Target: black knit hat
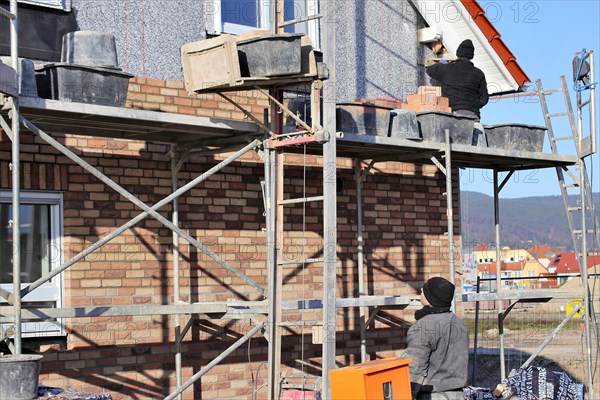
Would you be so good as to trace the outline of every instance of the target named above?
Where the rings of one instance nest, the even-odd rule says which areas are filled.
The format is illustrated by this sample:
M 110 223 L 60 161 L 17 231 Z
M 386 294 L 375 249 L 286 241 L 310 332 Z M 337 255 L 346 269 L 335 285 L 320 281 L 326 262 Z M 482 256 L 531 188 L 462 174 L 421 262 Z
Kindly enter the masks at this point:
M 466 39 L 459 45 L 456 52 L 456 56 L 471 59 L 474 57 L 474 46 L 471 40 L 470 39 Z
M 423 285 L 423 292 L 430 305 L 434 307 L 450 307 L 454 296 L 455 289 L 455 285 L 443 278 L 439 277 L 432 277 Z

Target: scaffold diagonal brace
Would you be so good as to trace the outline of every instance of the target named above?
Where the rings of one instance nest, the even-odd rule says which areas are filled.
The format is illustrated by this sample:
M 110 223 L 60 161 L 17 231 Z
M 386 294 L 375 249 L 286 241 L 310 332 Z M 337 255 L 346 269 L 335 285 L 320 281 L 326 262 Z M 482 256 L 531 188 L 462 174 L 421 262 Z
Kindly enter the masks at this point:
M 263 328 L 265 322 L 263 322 L 252 329 L 242 337 L 239 339 L 217 357 L 195 374 L 187 381 L 183 385 L 179 387 L 172 393 L 163 400 L 172 400 L 184 391 L 218 364 L 242 345 Z
M 260 286 L 249 277 L 219 257 L 195 239 L 156 212 L 160 208 L 189 190 L 193 187 L 247 152 L 259 145 L 261 141 L 255 140 L 235 154 L 209 170 L 158 203 L 151 207 L 142 202 L 130 193 L 58 142 L 25 118 L 21 118 L 22 123 L 30 130 L 92 174 L 142 209 L 144 213 L 138 215 L 120 228 L 81 252 L 73 258 L 23 289 L 20 293 L 24 296 L 69 267 L 101 246 L 150 215 L 178 234 L 218 263 L 242 279 L 257 290 L 262 296 L 266 290 Z M 10 303 L 12 299 L 7 299 Z
M 1 115 L 0 117 L 0 126 L 7 135 L 12 142 L 13 140 L 13 138 L 12 131 L 8 124 Z

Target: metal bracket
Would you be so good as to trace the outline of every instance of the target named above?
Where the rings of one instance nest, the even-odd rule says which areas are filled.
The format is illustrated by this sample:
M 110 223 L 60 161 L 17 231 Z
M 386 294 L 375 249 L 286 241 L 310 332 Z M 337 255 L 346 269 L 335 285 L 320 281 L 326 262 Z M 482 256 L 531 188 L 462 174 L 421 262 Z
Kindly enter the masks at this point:
M 261 92 L 277 105 L 284 113 L 284 114 L 288 115 L 296 121 L 300 125 L 310 134 L 315 134 L 315 131 L 303 121 L 296 115 L 269 93 L 257 86 L 255 86 L 255 89 Z
M 236 102 L 231 99 L 222 93 L 217 91 L 217 94 L 233 105 L 245 114 L 244 115 L 250 119 L 260 127 L 267 133 L 272 137 L 274 137 L 277 135 L 270 128 L 249 112 Z

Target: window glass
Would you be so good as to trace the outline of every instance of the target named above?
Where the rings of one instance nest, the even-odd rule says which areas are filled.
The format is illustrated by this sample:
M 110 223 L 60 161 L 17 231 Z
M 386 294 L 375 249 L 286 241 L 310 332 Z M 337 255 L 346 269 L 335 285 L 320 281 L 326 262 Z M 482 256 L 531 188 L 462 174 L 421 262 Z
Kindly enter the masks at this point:
M 21 280 L 22 288 L 48 274 L 50 270 L 62 264 L 62 196 L 57 193 L 22 192 L 20 210 L 20 234 Z M 13 254 L 12 197 L 10 192 L 0 190 L 0 289 L 13 292 L 13 277 L 12 262 Z M 62 280 L 60 276 L 55 276 L 25 296 L 22 304 L 23 308 L 52 307 L 60 307 L 62 303 Z M 24 322 L 22 326 L 23 337 L 31 337 L 65 335 L 61 320 L 46 320 L 34 322 Z M 5 299 L 0 297 L 0 305 L 6 305 Z M 0 324 L 1 329 L 5 324 Z
M 50 271 L 50 247 L 51 243 L 50 228 L 50 206 L 41 204 L 22 204 L 20 208 L 20 228 L 21 282 L 33 282 Z M 0 283 L 11 283 L 13 279 L 12 263 L 13 247 L 12 206 L 6 203 L 0 203 Z
M 292 20 L 306 16 L 304 2 L 291 0 L 284 0 L 284 21 Z M 304 24 L 296 24 L 284 27 L 284 31 L 287 33 L 305 33 Z
M 260 8 L 257 0 L 221 0 L 221 20 L 223 24 L 228 23 L 252 27 L 256 28 L 260 27 Z

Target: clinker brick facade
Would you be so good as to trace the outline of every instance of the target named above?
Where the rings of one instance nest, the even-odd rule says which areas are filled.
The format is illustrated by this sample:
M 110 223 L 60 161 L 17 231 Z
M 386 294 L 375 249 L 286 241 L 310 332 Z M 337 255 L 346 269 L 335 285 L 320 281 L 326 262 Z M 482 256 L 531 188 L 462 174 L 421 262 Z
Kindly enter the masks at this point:
M 397 163 L 377 163 L 364 184 L 364 251 L 370 295 L 416 294 L 425 279 L 434 275 L 448 276 L 446 221 L 445 176 L 432 166 Z M 116 399 L 162 398 L 175 388 L 173 316 L 124 316 L 64 320 L 67 327 L 67 350 L 55 345 L 44 345 L 41 384 L 92 392 L 107 391 Z M 265 219 L 261 185 L 265 171 L 257 153 L 249 153 L 180 198 L 180 223 L 191 235 L 263 286 L 267 283 Z M 150 217 L 64 272 L 64 305 L 105 307 L 140 304 L 166 304 L 173 303 L 172 232 Z M 52 148 L 23 130 L 21 190 L 62 192 L 64 201 L 64 260 L 68 259 L 141 212 L 138 208 Z M 152 205 L 171 193 L 170 145 L 70 135 L 55 135 L 57 139 L 143 201 Z M 265 397 L 267 345 L 260 333 L 201 379 L 185 399 L 250 399 L 255 392 L 260 399 Z M 217 95 L 188 96 L 181 82 L 136 77 L 130 81 L 127 107 L 149 110 L 230 119 L 244 119 L 244 115 Z M 182 240 L 181 251 L 181 288 L 183 300 L 195 302 L 261 299 L 254 289 Z M 338 297 L 358 297 L 356 265 L 356 203 L 352 159 L 338 159 L 338 175 L 344 179 L 345 189 L 338 197 Z M 184 339 L 184 382 L 254 326 L 250 319 L 197 321 Z M 312 344 L 312 327 L 322 320 L 320 309 L 284 313 L 283 373 L 287 376 L 303 372 L 319 376 L 321 346 Z M 322 204 L 312 203 L 286 208 L 286 237 L 282 245 L 285 256 L 291 259 L 319 257 L 322 250 Z M 379 357 L 397 355 L 405 346 L 405 332 L 412 318 L 411 312 L 383 311 L 367 332 L 369 354 Z M 322 174 L 320 157 L 291 154 L 286 155 L 285 178 L 286 196 L 321 195 Z M 322 298 L 322 278 L 321 265 L 284 265 L 284 293 L 287 300 Z M 338 309 L 337 343 L 340 366 L 360 360 L 358 309 Z M 181 186 L 219 162 L 224 156 L 191 156 L 177 176 Z M 3 133 L 0 142 L 0 190 L 11 190 L 10 139 Z M 268 100 L 254 92 L 233 94 L 234 98 L 261 119 Z M 171 206 L 159 210 L 169 220 Z M 454 209 L 455 228 L 458 232 L 458 211 Z

